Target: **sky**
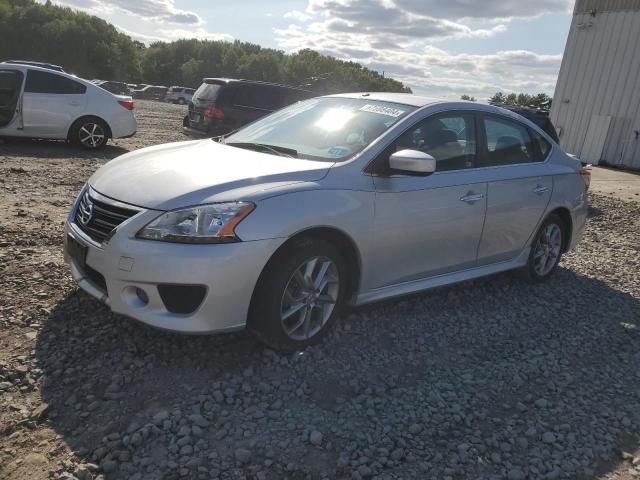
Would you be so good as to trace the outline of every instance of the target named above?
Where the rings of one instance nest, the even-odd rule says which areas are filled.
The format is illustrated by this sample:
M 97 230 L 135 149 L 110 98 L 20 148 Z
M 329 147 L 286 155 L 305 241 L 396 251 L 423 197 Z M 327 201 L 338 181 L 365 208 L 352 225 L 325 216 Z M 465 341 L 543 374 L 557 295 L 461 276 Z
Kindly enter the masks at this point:
M 447 98 L 459 98 L 463 93 L 484 100 L 497 91 L 553 94 L 570 25 L 573 0 L 389 0 L 59 0 L 55 3 L 83 10 L 107 20 L 135 39 L 145 42 L 191 38 L 246 41 L 288 52 L 309 48 L 341 59 L 355 61 L 399 80 L 412 88 L 415 93 Z

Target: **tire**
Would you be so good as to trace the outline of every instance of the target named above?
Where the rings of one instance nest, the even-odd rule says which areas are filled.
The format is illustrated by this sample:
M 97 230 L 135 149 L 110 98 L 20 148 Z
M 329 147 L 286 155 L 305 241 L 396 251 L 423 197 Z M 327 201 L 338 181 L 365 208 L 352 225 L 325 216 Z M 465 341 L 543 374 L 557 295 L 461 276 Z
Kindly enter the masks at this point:
M 180 97 L 177 102 L 180 105 L 185 105 L 186 102 L 184 98 Z
M 562 218 L 557 215 L 553 214 L 546 218 L 536 233 L 533 240 L 530 254 L 528 260 L 527 265 L 519 271 L 520 275 L 526 280 L 532 283 L 538 283 L 546 280 L 551 277 L 557 268 L 563 253 L 566 231 L 566 227 Z
M 329 330 L 340 314 L 346 298 L 348 281 L 346 264 L 339 250 L 332 244 L 322 240 L 308 239 L 300 239 L 279 252 L 269 261 L 256 286 L 251 304 L 248 321 L 248 327 L 262 342 L 279 351 L 292 352 L 317 343 Z M 310 272 L 311 280 L 321 283 L 320 288 L 311 285 L 305 272 Z M 321 276 L 324 280 L 318 281 Z
M 106 123 L 101 119 L 94 117 L 86 117 L 75 122 L 71 129 L 70 139 L 75 144 L 89 150 L 95 150 L 101 148 L 107 143 L 109 136 L 109 129 Z

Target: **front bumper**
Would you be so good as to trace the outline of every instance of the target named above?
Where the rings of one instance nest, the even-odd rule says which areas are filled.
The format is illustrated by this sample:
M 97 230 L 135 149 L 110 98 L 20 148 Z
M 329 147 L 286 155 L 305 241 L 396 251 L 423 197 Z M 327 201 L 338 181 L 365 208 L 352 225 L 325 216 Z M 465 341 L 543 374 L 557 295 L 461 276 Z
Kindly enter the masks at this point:
M 159 212 L 145 211 L 124 222 L 107 243 L 98 245 L 73 223 L 67 221 L 65 228 L 65 260 L 69 263 L 72 275 L 82 289 L 109 306 L 113 312 L 133 318 L 155 327 L 188 333 L 211 333 L 237 330 L 245 326 L 251 297 L 262 269 L 281 243 L 280 239 L 265 240 L 224 244 L 202 245 L 179 244 L 135 239 L 135 233 Z M 167 284 L 204 286 L 206 291 L 200 304 L 194 312 L 187 314 L 173 313 L 168 310 L 158 290 L 158 286 Z M 87 247 L 86 267 L 68 256 L 66 242 L 68 237 Z M 149 299 L 145 305 L 136 294 L 136 288 L 143 291 Z M 96 273 L 103 277 L 104 282 L 96 281 Z

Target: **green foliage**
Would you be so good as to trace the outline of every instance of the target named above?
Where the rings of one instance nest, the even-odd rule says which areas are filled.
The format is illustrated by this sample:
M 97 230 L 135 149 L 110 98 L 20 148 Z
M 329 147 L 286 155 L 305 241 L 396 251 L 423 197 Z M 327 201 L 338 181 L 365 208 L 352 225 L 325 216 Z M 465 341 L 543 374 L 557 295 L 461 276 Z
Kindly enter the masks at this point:
M 464 94 L 459 98 L 462 100 L 467 101 L 476 102 L 476 98 L 472 96 L 466 95 L 468 94 Z
M 61 65 L 68 71 L 89 79 L 95 78 L 162 85 L 199 86 L 203 77 L 225 77 L 269 81 L 303 87 L 321 93 L 333 93 L 351 91 L 375 91 L 412 92 L 401 83 L 353 62 L 341 61 L 310 50 L 304 50 L 288 55 L 280 51 L 245 42 L 204 41 L 195 39 L 153 43 L 148 47 L 120 32 L 112 25 L 97 17 L 48 3 L 43 5 L 32 0 L 0 0 L 0 59 L 25 59 L 43 61 Z
M 549 109 L 553 99 L 544 93 L 533 95 L 522 93 L 517 94 L 513 93 L 506 95 L 502 92 L 498 92 L 488 99 L 490 104 L 498 104 L 529 107 L 541 109 Z

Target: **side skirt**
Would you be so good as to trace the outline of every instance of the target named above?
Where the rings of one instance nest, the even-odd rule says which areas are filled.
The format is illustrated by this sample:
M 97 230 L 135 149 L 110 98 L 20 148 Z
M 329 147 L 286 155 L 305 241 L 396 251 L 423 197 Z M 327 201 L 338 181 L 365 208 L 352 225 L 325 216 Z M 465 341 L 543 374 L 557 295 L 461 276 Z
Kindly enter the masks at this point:
M 377 301 L 410 294 L 433 288 L 452 284 L 470 280 L 518 268 L 526 265 L 530 252 L 530 248 L 526 248 L 514 259 L 485 266 L 473 268 L 457 272 L 440 275 L 370 290 L 359 294 L 352 305 L 357 306 Z

